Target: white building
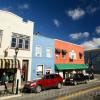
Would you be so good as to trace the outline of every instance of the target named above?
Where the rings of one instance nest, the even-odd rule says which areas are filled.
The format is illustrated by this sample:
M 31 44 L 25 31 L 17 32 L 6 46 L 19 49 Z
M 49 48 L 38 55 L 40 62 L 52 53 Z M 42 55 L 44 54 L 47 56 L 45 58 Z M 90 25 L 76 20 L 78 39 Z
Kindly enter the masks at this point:
M 30 21 L 23 21 L 23 18 L 20 17 L 10 12 L 0 10 L 0 77 L 5 70 L 9 76 L 10 78 L 12 74 L 12 72 L 17 73 L 16 75 L 16 79 L 22 79 L 20 78 L 21 74 L 20 76 L 21 73 L 23 76 L 23 81 L 25 81 L 30 80 L 31 76 L 31 71 L 32 55 L 32 46 L 33 34 L 34 26 L 34 22 Z M 19 49 L 17 56 L 17 57 L 16 68 L 14 64 L 15 48 L 18 47 Z M 22 82 L 20 81 L 19 81 L 20 83 Z M 22 70 L 23 68 L 23 72 Z

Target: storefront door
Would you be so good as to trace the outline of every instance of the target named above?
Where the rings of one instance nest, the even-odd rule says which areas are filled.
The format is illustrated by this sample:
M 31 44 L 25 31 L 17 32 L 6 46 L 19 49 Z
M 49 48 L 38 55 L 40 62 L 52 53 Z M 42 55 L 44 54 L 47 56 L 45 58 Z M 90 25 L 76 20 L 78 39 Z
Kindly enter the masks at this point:
M 22 79 L 23 81 L 27 81 L 28 77 L 28 70 L 29 60 L 23 60 L 22 65 L 23 63 L 22 68 Z

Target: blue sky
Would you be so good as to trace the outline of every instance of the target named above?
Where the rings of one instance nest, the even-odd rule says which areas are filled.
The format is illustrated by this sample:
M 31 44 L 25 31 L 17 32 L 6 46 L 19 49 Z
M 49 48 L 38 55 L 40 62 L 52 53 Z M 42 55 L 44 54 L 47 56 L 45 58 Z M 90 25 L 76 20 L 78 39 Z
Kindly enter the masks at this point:
M 66 41 L 81 45 L 86 49 L 91 49 L 100 48 L 100 0 L 0 0 L 0 9 L 3 10 L 9 11 L 16 14 L 21 17 L 25 19 L 23 20 L 30 20 L 35 22 L 35 27 L 34 32 L 40 32 L 40 34 L 51 38 L 57 38 Z

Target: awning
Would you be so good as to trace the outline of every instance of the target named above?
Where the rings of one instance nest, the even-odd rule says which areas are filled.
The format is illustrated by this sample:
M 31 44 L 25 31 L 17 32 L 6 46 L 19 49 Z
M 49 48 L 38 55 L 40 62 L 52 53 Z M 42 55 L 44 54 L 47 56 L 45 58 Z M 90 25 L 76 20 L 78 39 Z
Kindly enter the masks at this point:
M 19 68 L 20 67 L 20 63 L 18 59 L 16 61 L 16 65 L 15 67 L 15 63 L 13 59 L 0 59 L 0 69 L 6 69 Z
M 61 51 L 61 50 L 56 48 L 55 51 L 56 53 L 60 53 Z
M 55 64 L 55 70 L 70 70 L 75 69 L 73 70 L 78 69 L 87 69 L 89 67 L 87 65 L 83 64 Z
M 66 54 L 68 52 L 66 50 L 62 50 L 62 53 Z

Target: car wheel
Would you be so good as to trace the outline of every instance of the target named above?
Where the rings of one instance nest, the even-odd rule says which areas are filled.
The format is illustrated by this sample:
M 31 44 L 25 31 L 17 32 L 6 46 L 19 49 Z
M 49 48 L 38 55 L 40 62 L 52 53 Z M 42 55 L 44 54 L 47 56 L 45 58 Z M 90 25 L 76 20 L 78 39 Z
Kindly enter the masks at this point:
M 36 93 L 40 93 L 42 91 L 42 87 L 40 85 L 36 87 L 35 91 Z
M 59 90 L 62 86 L 62 84 L 60 83 L 59 84 L 58 82 L 57 87 Z
M 73 84 L 76 85 L 77 85 L 77 82 L 75 80 Z

